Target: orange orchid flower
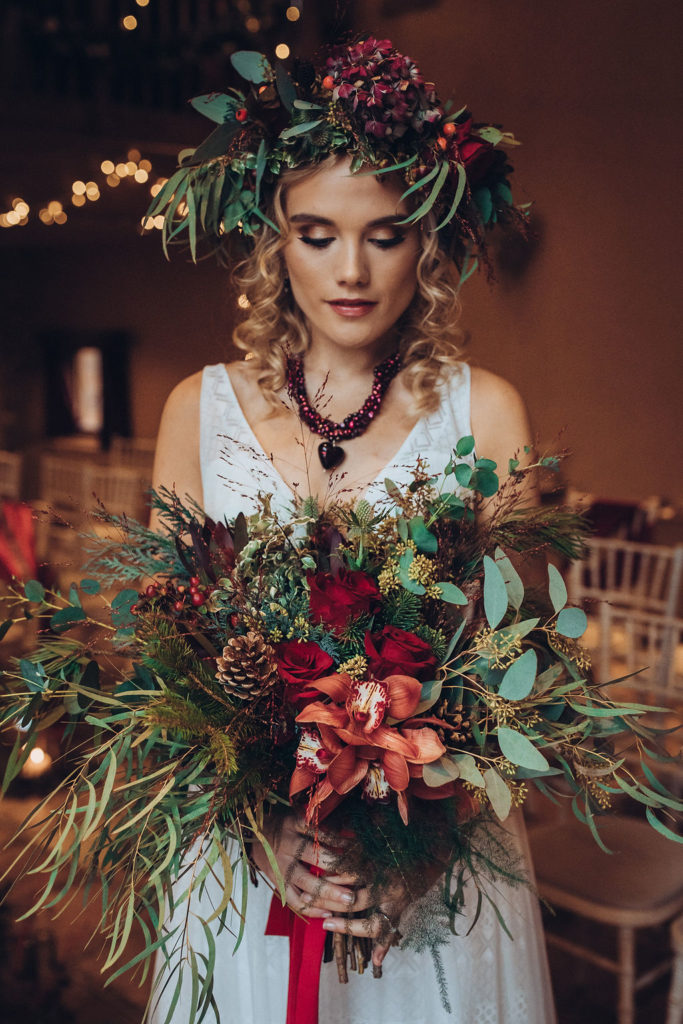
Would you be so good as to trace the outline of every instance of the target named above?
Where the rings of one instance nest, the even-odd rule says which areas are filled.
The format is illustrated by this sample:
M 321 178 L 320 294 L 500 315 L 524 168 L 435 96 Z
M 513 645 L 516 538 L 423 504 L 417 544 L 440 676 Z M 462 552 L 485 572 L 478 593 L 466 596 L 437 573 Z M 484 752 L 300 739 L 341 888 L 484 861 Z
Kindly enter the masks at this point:
M 422 765 L 438 760 L 446 750 L 434 729 L 418 725 L 420 719 L 412 719 L 410 728 L 401 728 L 415 713 L 421 697 L 421 682 L 407 675 L 391 675 L 380 681 L 375 679 L 354 681 L 344 672 L 316 680 L 316 687 L 332 699 L 332 703 L 312 702 L 301 711 L 296 720 L 303 725 L 296 766 L 290 784 L 290 796 L 316 785 L 306 810 L 309 820 L 317 807 L 325 815 L 348 793 L 362 782 L 364 796 L 370 800 L 386 801 L 394 790 L 402 820 L 408 822 L 408 805 L 406 795 L 413 774 L 422 774 Z

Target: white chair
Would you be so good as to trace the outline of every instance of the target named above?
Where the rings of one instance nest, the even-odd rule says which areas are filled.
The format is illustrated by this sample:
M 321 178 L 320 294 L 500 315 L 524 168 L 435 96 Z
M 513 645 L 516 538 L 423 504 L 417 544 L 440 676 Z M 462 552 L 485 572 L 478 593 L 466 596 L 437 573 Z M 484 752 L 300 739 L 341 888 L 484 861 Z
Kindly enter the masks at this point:
M 600 683 L 636 673 L 621 685 L 642 695 L 651 693 L 655 699 L 674 704 L 683 701 L 683 619 L 620 607 L 602 602 L 598 612 L 598 636 L 593 653 L 594 677 Z
M 0 499 L 20 500 L 22 459 L 22 454 L 5 451 L 0 451 Z
M 636 970 L 636 932 L 641 929 L 662 926 L 683 912 L 683 858 L 678 845 L 660 836 L 644 821 L 614 815 L 600 823 L 600 832 L 611 854 L 604 853 L 595 842 L 587 826 L 575 820 L 538 826 L 528 830 L 538 891 L 548 903 L 596 923 L 613 926 L 617 932 L 618 956 L 612 959 L 551 929 L 546 928 L 546 939 L 549 944 L 617 975 L 618 981 L 617 1024 L 635 1024 L 635 993 L 664 974 L 672 964 L 669 956 L 639 977 Z
M 153 463 L 156 444 L 155 438 L 127 438 L 115 436 L 112 440 L 109 456 L 110 464 L 145 470 L 150 476 Z
M 571 603 L 585 607 L 588 612 L 596 602 L 607 601 L 614 605 L 667 616 L 677 615 L 683 577 L 683 545 L 669 547 L 638 543 L 616 539 L 591 538 L 587 543 L 588 551 L 584 561 L 572 563 L 568 578 L 568 590 Z
M 89 507 L 95 507 L 99 502 L 109 512 L 119 515 L 124 514 L 138 518 L 145 514 L 145 493 L 151 485 L 150 477 L 140 469 L 126 466 L 109 465 L 105 466 L 91 466 L 87 483 L 92 487 L 89 496 Z

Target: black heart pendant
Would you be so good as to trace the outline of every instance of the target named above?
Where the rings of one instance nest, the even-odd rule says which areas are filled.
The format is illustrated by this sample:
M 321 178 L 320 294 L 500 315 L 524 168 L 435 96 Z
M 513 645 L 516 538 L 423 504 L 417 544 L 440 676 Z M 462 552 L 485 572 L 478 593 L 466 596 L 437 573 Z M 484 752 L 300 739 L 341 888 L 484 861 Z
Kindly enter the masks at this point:
M 324 441 L 318 447 L 319 458 L 323 468 L 330 471 L 336 468 L 343 460 L 345 456 L 344 450 L 339 446 L 330 441 Z

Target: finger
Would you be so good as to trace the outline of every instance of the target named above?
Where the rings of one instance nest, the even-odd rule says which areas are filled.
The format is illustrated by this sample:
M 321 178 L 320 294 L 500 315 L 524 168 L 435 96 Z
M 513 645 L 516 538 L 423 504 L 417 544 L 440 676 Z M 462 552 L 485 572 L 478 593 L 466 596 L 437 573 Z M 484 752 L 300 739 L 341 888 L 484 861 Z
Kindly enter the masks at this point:
M 354 905 L 356 897 L 354 890 L 335 885 L 327 881 L 324 876 L 316 876 L 301 865 L 296 866 L 290 877 L 290 882 L 301 890 L 303 900 L 306 895 L 310 898 L 304 900 L 309 904 L 314 903 L 319 907 L 334 910 L 339 913 L 350 910 Z
M 359 892 L 360 888 L 356 888 L 358 880 L 357 876 L 352 874 L 342 874 L 326 873 L 325 877 L 327 881 L 338 885 L 354 887 L 355 891 Z
M 303 818 L 297 818 L 294 823 L 294 828 L 299 834 L 311 839 L 316 843 L 333 848 L 342 849 L 348 844 L 348 840 L 342 837 L 337 833 L 323 829 L 319 826 L 308 825 Z
M 298 859 L 328 873 L 333 873 L 338 866 L 339 859 L 338 855 L 331 852 L 324 846 L 315 844 L 311 842 L 307 842 L 298 854 Z
M 376 966 L 380 967 L 387 953 L 391 947 L 391 943 L 388 944 L 377 942 L 373 945 L 372 954 L 372 963 Z
M 324 921 L 323 928 L 333 932 L 339 932 L 359 937 L 363 937 L 378 938 L 380 931 L 380 922 L 374 917 L 362 917 L 358 918 L 348 917 L 341 917 L 332 916 Z

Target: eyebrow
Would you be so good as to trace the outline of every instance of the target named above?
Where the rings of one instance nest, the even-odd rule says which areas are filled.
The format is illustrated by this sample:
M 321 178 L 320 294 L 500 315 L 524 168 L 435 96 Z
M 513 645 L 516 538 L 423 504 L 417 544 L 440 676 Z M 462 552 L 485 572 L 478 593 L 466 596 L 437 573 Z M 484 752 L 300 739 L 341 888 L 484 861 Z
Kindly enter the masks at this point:
M 329 226 L 336 226 L 333 220 L 315 214 L 301 213 L 289 217 L 290 223 L 314 223 Z M 405 215 L 401 214 L 396 214 L 375 219 L 369 222 L 366 227 L 390 226 L 398 224 L 403 221 Z

